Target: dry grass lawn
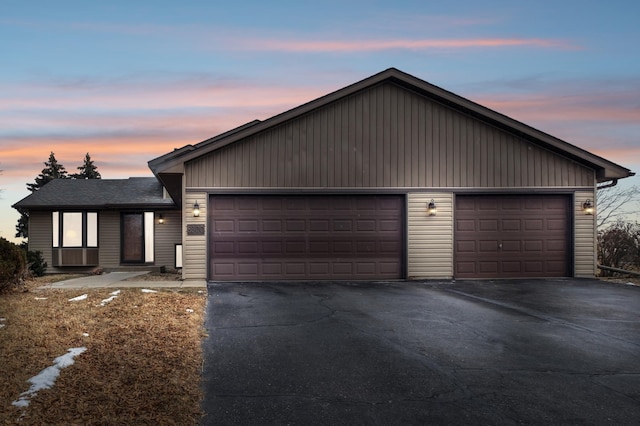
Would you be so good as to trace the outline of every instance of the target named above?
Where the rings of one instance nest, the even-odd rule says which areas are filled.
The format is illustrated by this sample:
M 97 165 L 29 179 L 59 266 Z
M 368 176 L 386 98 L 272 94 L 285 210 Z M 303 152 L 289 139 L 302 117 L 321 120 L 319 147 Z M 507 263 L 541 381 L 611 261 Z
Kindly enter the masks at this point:
M 184 425 L 197 424 L 201 417 L 200 402 L 201 398 L 200 377 L 202 364 L 201 341 L 204 335 L 203 320 L 206 291 L 194 289 L 179 291 L 165 289 L 146 294 L 139 289 L 123 289 L 116 298 L 102 306 L 100 302 L 109 298 L 115 289 L 79 290 L 36 290 L 46 282 L 29 282 L 27 292 L 5 292 L 0 297 L 0 350 L 0 424 L 41 425 L 45 424 L 62 425 L 134 425 Z M 25 409 L 11 405 L 30 385 L 27 380 L 53 364 L 53 360 L 75 347 L 87 347 L 86 351 L 75 358 L 74 364 L 62 370 L 53 387 L 38 392 Z M 68 299 L 87 293 L 87 299 L 73 302 Z

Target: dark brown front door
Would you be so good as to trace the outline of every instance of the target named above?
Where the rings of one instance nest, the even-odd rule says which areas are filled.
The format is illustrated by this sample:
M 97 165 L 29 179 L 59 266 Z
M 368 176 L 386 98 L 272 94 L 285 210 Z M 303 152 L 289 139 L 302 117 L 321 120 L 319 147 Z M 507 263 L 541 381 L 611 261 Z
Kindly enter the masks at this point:
M 143 214 L 139 213 L 124 213 L 122 216 L 122 262 L 129 263 L 140 263 L 144 262 L 143 223 Z
M 209 278 L 215 280 L 335 279 L 390 279 L 401 278 L 403 274 L 403 222 L 404 200 L 402 196 L 334 195 L 258 196 L 211 196 L 209 207 Z
M 455 206 L 455 241 L 454 245 L 455 267 L 455 277 L 460 278 L 506 278 L 529 277 L 565 277 L 571 274 L 570 264 L 572 253 L 570 246 L 570 197 L 563 195 L 457 195 Z

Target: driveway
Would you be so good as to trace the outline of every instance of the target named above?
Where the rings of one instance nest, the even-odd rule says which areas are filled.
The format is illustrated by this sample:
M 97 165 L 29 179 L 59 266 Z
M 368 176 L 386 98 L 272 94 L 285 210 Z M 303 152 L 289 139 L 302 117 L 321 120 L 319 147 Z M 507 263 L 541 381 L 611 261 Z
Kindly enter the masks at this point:
M 594 280 L 555 280 L 466 281 L 434 283 L 405 282 L 347 283 L 244 283 L 210 284 L 206 325 L 209 335 L 204 344 L 205 365 L 203 374 L 205 425 L 250 424 L 330 425 L 390 424 L 637 424 L 640 414 L 640 287 L 604 283 Z

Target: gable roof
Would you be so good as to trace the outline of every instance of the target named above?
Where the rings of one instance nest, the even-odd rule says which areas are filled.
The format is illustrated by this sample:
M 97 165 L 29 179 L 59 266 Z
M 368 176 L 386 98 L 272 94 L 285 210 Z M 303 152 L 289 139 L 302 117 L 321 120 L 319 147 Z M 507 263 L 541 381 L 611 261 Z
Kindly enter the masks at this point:
M 135 177 L 126 179 L 54 179 L 33 193 L 11 206 L 17 208 L 46 210 L 75 208 L 84 209 L 142 208 L 158 208 L 175 206 L 171 199 L 163 198 L 163 188 L 160 182 L 154 177 Z
M 390 82 L 420 94 L 444 105 L 509 132 L 551 151 L 568 158 L 595 170 L 598 182 L 621 179 L 635 175 L 630 170 L 578 147 L 476 103 L 394 68 L 390 68 L 375 75 L 263 121 L 257 120 L 194 145 L 187 145 L 148 162 L 150 169 L 163 183 L 172 196 L 176 196 L 178 178 L 184 171 L 184 163 L 233 143 L 261 132 L 360 91 L 386 82 Z

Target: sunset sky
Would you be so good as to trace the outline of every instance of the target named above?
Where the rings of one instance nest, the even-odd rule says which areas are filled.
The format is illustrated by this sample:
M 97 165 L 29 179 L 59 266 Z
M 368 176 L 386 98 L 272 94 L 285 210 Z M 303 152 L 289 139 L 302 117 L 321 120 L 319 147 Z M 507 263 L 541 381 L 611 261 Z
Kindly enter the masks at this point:
M 26 187 L 41 172 L 51 150 L 68 171 L 74 173 L 88 151 L 104 179 L 151 175 L 146 162 L 183 145 L 196 143 L 254 119 L 265 119 L 388 68 L 394 67 L 500 112 L 640 173 L 640 1 L 455 1 L 228 1 L 3 1 L 0 12 L 0 235 L 13 241 L 18 213 L 9 206 L 30 194 Z M 640 177 L 626 179 L 624 185 L 640 185 Z

